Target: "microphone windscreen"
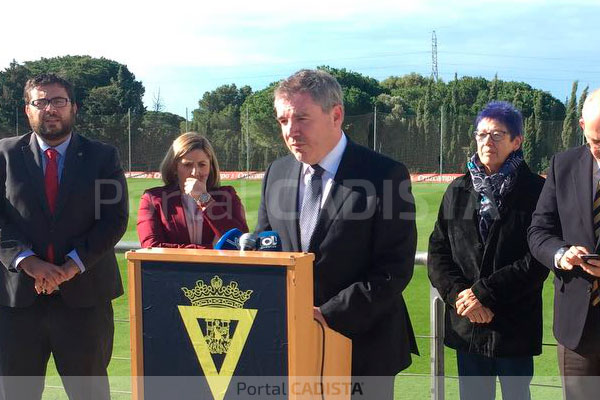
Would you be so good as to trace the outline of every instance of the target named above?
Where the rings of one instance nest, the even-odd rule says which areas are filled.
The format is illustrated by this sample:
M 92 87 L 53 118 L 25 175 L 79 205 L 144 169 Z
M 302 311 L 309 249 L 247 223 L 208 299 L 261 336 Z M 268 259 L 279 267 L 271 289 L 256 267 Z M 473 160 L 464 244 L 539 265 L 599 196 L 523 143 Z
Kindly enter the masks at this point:
M 213 249 L 220 250 L 239 250 L 239 240 L 242 235 L 242 231 L 237 228 L 233 228 L 225 233 L 218 241 L 215 245 Z
M 260 251 L 282 251 L 282 245 L 281 240 L 279 234 L 275 231 L 263 231 L 258 236 L 258 244 L 257 249 Z
M 240 250 L 245 251 L 249 251 L 256 250 L 257 246 L 257 235 L 253 233 L 245 233 L 240 237 L 239 242 L 239 246 Z

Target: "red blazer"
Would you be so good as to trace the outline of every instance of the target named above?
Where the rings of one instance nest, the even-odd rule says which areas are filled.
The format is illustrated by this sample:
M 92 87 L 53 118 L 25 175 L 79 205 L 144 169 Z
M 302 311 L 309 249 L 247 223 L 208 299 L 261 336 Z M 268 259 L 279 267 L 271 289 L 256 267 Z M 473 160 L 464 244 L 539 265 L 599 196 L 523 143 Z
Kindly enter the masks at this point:
M 234 188 L 230 186 L 223 186 L 209 191 L 214 200 L 204 211 L 202 239 L 202 245 L 191 244 L 181 198 L 181 192 L 177 184 L 152 188 L 145 191 L 141 197 L 138 214 L 137 229 L 142 248 L 153 247 L 186 248 L 212 248 L 215 237 L 219 237 L 232 228 L 237 228 L 244 232 L 248 232 L 244 209 L 240 199 L 237 195 Z

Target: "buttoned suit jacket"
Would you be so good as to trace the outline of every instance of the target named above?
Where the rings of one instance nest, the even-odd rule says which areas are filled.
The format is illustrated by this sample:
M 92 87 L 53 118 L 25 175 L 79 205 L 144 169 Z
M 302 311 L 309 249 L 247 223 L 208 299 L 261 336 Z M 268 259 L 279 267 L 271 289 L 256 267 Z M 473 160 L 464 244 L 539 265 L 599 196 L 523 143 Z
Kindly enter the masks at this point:
M 593 231 L 592 202 L 593 197 L 592 180 L 593 157 L 587 145 L 565 151 L 554 156 L 549 164 L 548 175 L 536 207 L 528 233 L 528 240 L 532 255 L 553 272 L 555 293 L 554 306 L 554 334 L 558 342 L 570 349 L 575 349 L 580 341 L 589 309 L 591 286 L 594 278 L 577 266 L 572 271 L 554 269 L 554 256 L 558 249 L 565 246 L 577 245 L 584 246 L 593 252 L 598 250 L 598 244 Z
M 320 307 L 326 321 L 331 328 L 353 340 L 352 374 L 390 376 L 411 365 L 411 352 L 418 353 L 411 324 L 402 293 L 412 277 L 416 244 L 415 209 L 408 172 L 404 165 L 358 145 L 349 140 L 340 163 L 329 194 L 321 210 L 318 222 L 310 242 L 309 251 L 315 254 L 314 273 L 314 304 Z M 298 213 L 298 190 L 302 164 L 290 155 L 277 160 L 270 165 L 264 178 L 256 232 L 273 229 L 279 233 L 284 251 L 300 251 Z
M 113 247 L 126 231 L 128 216 L 127 185 L 117 152 L 114 147 L 88 139 L 74 132 L 66 152 L 56 203 L 55 214 L 50 212 L 45 193 L 43 165 L 38 143 L 33 132 L 22 136 L 7 138 L 0 141 L 0 262 L 4 265 L 0 270 L 0 305 L 12 307 L 25 307 L 31 305 L 37 296 L 34 289 L 34 280 L 23 271 L 14 270 L 13 262 L 18 254 L 29 248 L 40 258 L 45 259 L 49 243 L 54 245 L 55 264 L 60 265 L 65 262 L 65 255 L 75 248 L 85 267 L 85 272 L 60 285 L 59 292 L 66 304 L 73 307 L 88 307 L 116 298 L 124 292 Z

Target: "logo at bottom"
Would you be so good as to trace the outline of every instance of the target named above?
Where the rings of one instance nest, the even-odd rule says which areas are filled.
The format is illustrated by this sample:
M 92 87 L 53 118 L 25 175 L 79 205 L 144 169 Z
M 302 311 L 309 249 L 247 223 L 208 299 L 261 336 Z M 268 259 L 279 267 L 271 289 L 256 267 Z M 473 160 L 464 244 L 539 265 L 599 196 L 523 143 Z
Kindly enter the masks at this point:
M 238 282 L 232 281 L 225 287 L 221 278 L 215 275 L 211 280 L 210 285 L 205 284 L 203 280 L 198 280 L 195 287 L 191 289 L 181 288 L 185 295 L 191 302 L 191 306 L 179 305 L 178 308 L 185 327 L 214 399 L 223 400 L 232 378 L 256 316 L 258 309 L 243 309 L 244 304 L 250 297 L 253 291 L 249 290 L 243 291 L 238 288 Z M 222 365 L 218 372 L 212 354 L 225 354 Z M 233 333 L 231 333 L 231 321 L 238 322 Z M 205 335 L 198 320 L 205 320 Z

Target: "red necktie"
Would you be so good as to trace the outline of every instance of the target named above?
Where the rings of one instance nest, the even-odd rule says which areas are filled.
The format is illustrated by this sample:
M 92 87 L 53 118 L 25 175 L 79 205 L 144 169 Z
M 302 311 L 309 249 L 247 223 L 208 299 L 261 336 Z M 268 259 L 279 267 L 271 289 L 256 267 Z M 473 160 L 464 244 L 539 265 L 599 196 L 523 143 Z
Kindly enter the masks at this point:
M 54 214 L 58 189 L 58 158 L 59 154 L 55 149 L 51 148 L 44 151 L 47 159 L 45 174 L 45 192 L 51 214 Z M 47 253 L 49 262 L 54 263 L 54 254 L 53 245 L 49 244 Z

